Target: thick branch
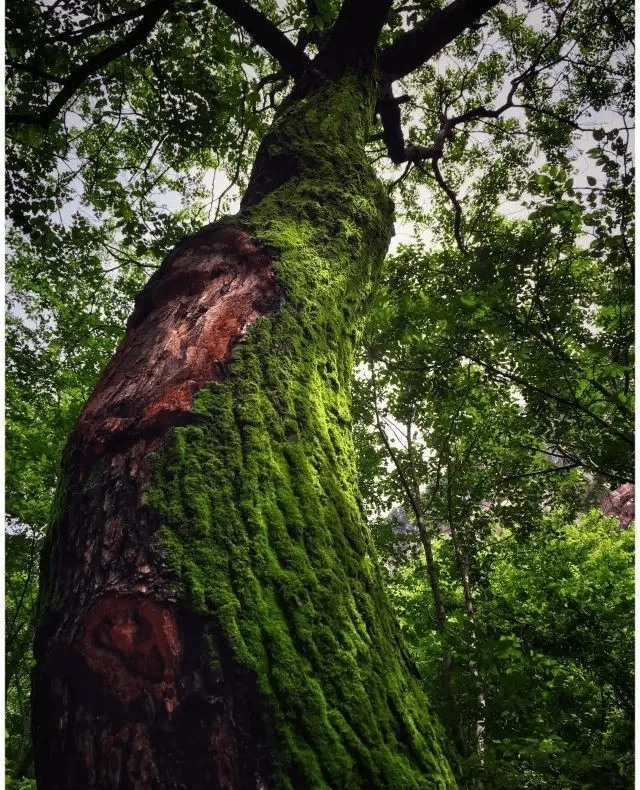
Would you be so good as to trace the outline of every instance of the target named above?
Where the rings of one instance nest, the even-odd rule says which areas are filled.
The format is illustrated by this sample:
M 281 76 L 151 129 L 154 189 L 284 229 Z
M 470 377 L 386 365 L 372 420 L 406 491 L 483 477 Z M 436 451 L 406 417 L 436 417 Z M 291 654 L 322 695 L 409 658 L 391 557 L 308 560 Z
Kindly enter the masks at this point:
M 446 183 L 439 169 L 438 161 L 443 153 L 444 142 L 451 138 L 454 122 L 466 119 L 462 117 L 451 122 L 444 122 L 441 126 L 434 146 L 428 147 L 405 144 L 401 123 L 401 117 L 399 105 L 410 100 L 407 95 L 394 98 L 391 82 L 387 82 L 375 108 L 380 116 L 383 127 L 382 138 L 392 161 L 396 164 L 404 162 L 413 163 L 420 167 L 419 163 L 428 159 L 432 161 L 434 176 L 439 186 L 447 195 L 455 208 L 454 231 L 457 244 L 462 254 L 466 253 L 461 231 L 462 209 L 455 193 Z M 407 169 L 401 178 L 407 174 Z
M 376 105 L 376 111 L 379 115 L 383 126 L 382 138 L 392 161 L 396 164 L 404 162 L 415 162 L 427 159 L 438 159 L 442 154 L 442 145 L 443 141 L 439 138 L 436 146 L 428 148 L 410 145 L 405 145 L 401 122 L 401 116 L 399 105 L 410 100 L 407 95 L 394 97 L 391 83 L 387 82 Z
M 477 21 L 485 13 L 498 4 L 499 0 L 455 0 L 451 4 L 431 15 L 429 19 L 382 51 L 379 62 L 383 73 L 392 81 L 402 78 L 423 64 L 439 52 L 448 44 Z
M 371 65 L 377 42 L 393 0 L 344 0 L 327 43 L 315 60 L 317 67 L 327 73 L 340 73 L 348 66 L 358 67 Z
M 212 4 L 227 15 L 250 35 L 257 45 L 265 49 L 280 65 L 287 74 L 295 78 L 300 77 L 310 66 L 310 61 L 307 56 L 290 41 L 268 18 L 244 0 L 209 0 Z
M 383 127 L 382 138 L 392 161 L 396 164 L 406 161 L 404 138 L 401 123 L 401 115 L 399 106 L 403 101 L 405 97 L 394 97 L 391 84 L 389 82 L 378 100 L 375 111 L 379 114 Z
M 88 58 L 86 62 L 76 68 L 65 80 L 62 88 L 47 107 L 39 115 L 31 114 L 9 113 L 6 118 L 8 124 L 15 123 L 31 123 L 48 128 L 65 104 L 76 92 L 89 76 L 99 71 L 107 65 L 133 50 L 136 46 L 147 39 L 166 10 L 172 4 L 173 0 L 154 0 L 147 6 L 141 21 L 122 39 Z

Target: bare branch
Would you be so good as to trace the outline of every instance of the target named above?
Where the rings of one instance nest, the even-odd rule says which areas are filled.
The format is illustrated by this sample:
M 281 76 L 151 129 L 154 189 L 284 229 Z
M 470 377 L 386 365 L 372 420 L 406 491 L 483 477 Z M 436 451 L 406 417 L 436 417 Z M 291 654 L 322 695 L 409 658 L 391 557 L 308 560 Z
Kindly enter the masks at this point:
M 602 427 L 611 434 L 617 437 L 627 444 L 633 446 L 634 442 L 632 438 L 616 428 L 598 415 L 594 413 L 576 399 L 571 400 L 560 395 L 538 387 L 525 380 L 519 376 L 508 371 L 502 370 L 464 351 L 460 353 L 469 359 L 495 375 L 499 376 L 515 383 L 530 391 L 535 392 L 560 404 L 567 406 L 583 413 Z
M 410 145 L 405 146 L 401 123 L 399 105 L 407 102 L 411 99 L 406 95 L 394 98 L 391 83 L 387 83 L 376 105 L 376 111 L 380 116 L 383 127 L 382 138 L 392 161 L 396 164 L 404 162 L 416 162 L 431 158 L 439 158 L 442 154 L 442 140 L 435 147 L 429 148 Z
M 550 111 L 536 108 L 532 105 L 514 105 L 514 97 L 519 87 L 525 86 L 543 71 L 561 62 L 563 58 L 558 58 L 541 66 L 543 55 L 558 38 L 569 6 L 558 16 L 558 26 L 552 38 L 544 44 L 528 67 L 511 81 L 511 87 L 504 103 L 494 111 L 483 106 L 475 107 L 454 118 L 447 118 L 445 113 L 439 129 L 435 145 L 431 147 L 405 146 L 401 126 L 399 106 L 407 97 L 393 97 L 392 82 L 404 74 L 397 70 L 404 61 L 392 59 L 389 53 L 395 52 L 396 43 L 383 52 L 381 58 L 385 82 L 376 107 L 383 124 L 383 138 L 393 162 L 433 160 L 436 178 L 452 201 L 456 210 L 456 239 L 462 252 L 463 248 L 460 232 L 461 211 L 454 194 L 444 183 L 435 162 L 442 156 L 444 142 L 452 137 L 453 128 L 474 119 L 497 119 L 509 108 L 520 107 L 554 116 L 556 120 L 577 129 L 577 124 Z M 454 37 L 465 29 L 463 22 L 467 21 L 466 27 L 474 26 L 473 14 L 481 13 L 481 7 L 487 9 L 496 4 L 489 0 L 455 0 L 452 4 L 443 10 L 435 13 L 428 21 L 406 35 L 397 44 L 405 43 L 414 57 L 423 57 L 431 46 L 450 34 Z M 415 60 L 416 66 L 424 61 Z M 397 50 L 401 54 L 406 52 Z
M 142 16 L 146 11 L 149 6 L 142 6 L 142 7 L 111 17 L 95 24 L 60 33 L 53 38 L 57 41 L 74 41 L 83 40 L 89 36 L 102 31 L 109 30 L 125 22 Z
M 460 232 L 461 210 L 455 194 L 445 183 L 436 162 L 443 156 L 444 143 L 452 138 L 454 129 L 459 125 L 475 119 L 497 119 L 507 110 L 513 108 L 523 108 L 554 116 L 558 120 L 576 129 L 580 128 L 572 120 L 561 117 L 549 111 L 538 109 L 531 105 L 514 105 L 514 96 L 517 89 L 522 83 L 536 75 L 539 71 L 532 65 L 511 81 L 511 88 L 505 101 L 498 109 L 490 110 L 483 106 L 474 107 L 462 114 L 453 118 L 444 118 L 440 125 L 435 144 L 430 147 L 417 146 L 410 144 L 405 145 L 401 124 L 399 105 L 410 100 L 408 96 L 394 97 L 391 82 L 387 83 L 376 106 L 376 110 L 380 116 L 383 126 L 383 132 L 377 139 L 383 139 L 392 161 L 397 164 L 407 161 L 415 163 L 429 159 L 433 162 L 435 177 L 442 189 L 447 193 L 456 210 L 456 238 L 460 251 L 465 252 Z
M 64 80 L 61 78 L 43 71 L 36 66 L 25 63 L 21 63 L 11 58 L 7 58 L 5 62 L 7 67 L 8 66 L 19 71 L 31 74 L 33 76 L 48 82 L 53 82 L 63 84 Z
M 583 466 L 581 462 L 573 462 L 563 466 L 551 466 L 545 469 L 536 471 L 512 475 L 502 478 L 499 482 L 500 485 L 513 480 L 549 474 L 560 472 L 569 471 Z
M 462 209 L 455 192 L 447 185 L 440 171 L 437 159 L 433 159 L 432 164 L 434 175 L 437 182 L 440 187 L 447 195 L 453 205 L 455 211 L 454 224 L 454 233 L 457 245 L 462 254 L 466 254 L 467 251 L 463 240 L 461 231 Z
M 257 45 L 265 49 L 279 64 L 286 73 L 295 78 L 299 77 L 310 68 L 311 62 L 308 57 L 289 40 L 267 17 L 244 0 L 209 0 L 212 4 L 245 29 Z
M 402 174 L 387 187 L 387 193 L 391 194 L 396 187 L 407 177 L 414 162 L 409 161 L 406 166 Z
M 427 20 L 382 51 L 379 61 L 383 73 L 392 82 L 405 76 L 429 60 L 460 34 L 469 28 L 483 15 L 497 4 L 500 0 L 455 0 L 451 4 L 436 12 Z

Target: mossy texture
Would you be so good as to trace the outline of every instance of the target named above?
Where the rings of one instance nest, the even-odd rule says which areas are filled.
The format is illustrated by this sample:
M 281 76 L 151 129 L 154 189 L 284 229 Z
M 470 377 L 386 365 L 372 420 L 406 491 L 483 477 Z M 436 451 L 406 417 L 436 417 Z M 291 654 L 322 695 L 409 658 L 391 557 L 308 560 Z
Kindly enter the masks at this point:
M 309 97 L 286 106 L 266 141 L 266 156 L 295 156 L 297 174 L 238 218 L 255 239 L 276 251 L 276 275 L 287 291 L 286 304 L 277 314 L 258 320 L 235 350 L 226 381 L 203 388 L 193 404 L 199 423 L 174 430 L 165 448 L 155 458 L 154 484 L 145 491 L 146 502 L 162 519 L 161 539 L 167 560 L 175 573 L 177 597 L 184 606 L 215 619 L 239 662 L 253 668 L 264 703 L 278 790 L 357 790 L 361 788 L 452 788 L 454 784 L 426 698 L 405 660 L 359 503 L 350 420 L 350 390 L 354 346 L 364 302 L 385 254 L 392 231 L 392 206 L 364 157 L 364 142 L 373 113 L 373 86 L 362 86 L 355 77 L 348 77 Z

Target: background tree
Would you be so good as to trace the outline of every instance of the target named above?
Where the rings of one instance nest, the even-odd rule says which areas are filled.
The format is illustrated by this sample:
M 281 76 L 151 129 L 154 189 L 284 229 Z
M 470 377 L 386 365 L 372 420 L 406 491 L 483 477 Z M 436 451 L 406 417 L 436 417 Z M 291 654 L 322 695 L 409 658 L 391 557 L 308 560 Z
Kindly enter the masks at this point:
M 390 203 L 367 169 L 365 141 L 378 136 L 392 162 L 407 162 L 396 182 L 408 216 L 418 217 L 414 189 L 433 178 L 446 202 L 432 211 L 463 252 L 476 243 L 472 231 L 502 199 L 526 183 L 527 150 L 537 142 L 550 161 L 566 164 L 570 135 L 592 109 L 606 104 L 627 113 L 630 94 L 629 9 L 565 4 L 525 17 L 510 7 L 459 0 L 443 10 L 427 3 L 394 10 L 392 3 L 297 4 L 188 3 L 11 5 L 8 10 L 9 186 L 12 253 L 9 295 L 13 309 L 9 451 L 28 460 L 11 484 L 11 514 L 38 528 L 52 491 L 52 459 L 118 333 L 118 312 L 171 245 L 225 209 L 203 204 L 203 169 L 223 163 L 233 182 L 245 190 L 241 214 L 190 238 L 167 260 L 138 300 L 126 341 L 85 411 L 67 452 L 58 503 L 44 556 L 36 676 L 38 733 L 58 732 L 39 756 L 43 786 L 144 781 L 168 787 L 179 781 L 255 786 L 273 771 L 283 786 L 421 785 L 449 779 L 417 688 L 397 645 L 355 498 L 347 396 L 354 327 L 390 236 Z M 25 405 L 38 402 L 37 420 L 59 420 L 55 435 L 38 458 L 32 451 L 35 428 Z M 224 309 L 212 335 L 203 334 L 194 305 L 203 293 L 206 311 Z M 256 687 L 265 706 L 264 733 L 242 714 L 255 704 Z M 394 100 L 390 85 L 405 76 L 416 101 Z M 158 204 L 170 192 L 183 196 L 186 207 L 173 213 Z M 30 352 L 49 364 L 34 389 Z M 209 731 L 189 750 L 184 745 L 197 721 Z M 444 67 L 423 66 L 455 39 Z M 275 310 L 273 318 L 258 321 L 226 365 L 247 324 Z M 374 105 L 383 123 L 380 134 L 370 134 Z M 465 217 L 460 206 L 465 190 L 468 204 L 482 207 Z M 471 135 L 488 133 L 491 145 L 476 146 Z M 464 181 L 484 187 L 478 204 Z M 330 633 L 352 634 L 350 645 L 336 643 Z M 192 665 L 178 659 L 190 639 Z M 184 354 L 167 341 L 186 337 Z M 195 361 L 190 346 L 214 355 Z M 130 381 L 144 389 L 123 398 Z M 405 745 L 390 756 L 388 738 Z M 161 312 L 180 305 L 179 318 Z
M 481 757 L 471 748 L 462 762 L 464 770 L 463 786 L 493 788 L 574 788 L 633 787 L 633 719 L 627 694 L 633 684 L 632 639 L 634 529 L 620 532 L 615 521 L 595 510 L 569 523 L 563 510 L 542 515 L 536 529 L 524 541 L 505 530 L 487 537 L 478 551 L 479 583 L 474 589 L 478 641 L 472 653 L 464 610 L 463 592 L 451 539 L 445 535 L 434 541 L 434 552 L 440 573 L 441 589 L 448 609 L 447 642 L 452 658 L 452 672 L 462 729 L 472 735 L 476 726 L 476 679 L 468 667 L 469 655 L 479 655 L 478 671 L 484 696 L 484 749 Z M 398 533 L 397 521 L 394 532 L 387 526 L 397 548 L 404 542 L 405 550 L 397 554 L 389 585 L 410 649 L 430 686 L 439 686 L 443 644 L 435 636 L 435 612 L 423 561 L 407 562 L 406 543 L 416 535 Z M 385 533 L 381 522 L 376 534 Z
M 464 759 L 466 781 L 472 786 L 518 786 L 523 778 L 515 767 L 495 774 L 495 761 L 541 760 L 525 780 L 534 786 L 581 784 L 592 770 L 598 787 L 629 783 L 630 719 L 623 699 L 611 691 L 612 704 L 625 732 L 613 751 L 590 762 L 588 742 L 567 734 L 568 766 L 581 754 L 579 774 L 558 767 L 558 750 L 543 751 L 546 735 L 532 736 L 529 745 L 496 755 L 496 745 L 537 729 L 526 713 L 519 729 L 516 700 L 502 700 L 515 717 L 505 729 L 495 730 L 503 714 L 492 707 L 495 630 L 482 618 L 488 611 L 487 570 L 503 549 L 495 531 L 544 555 L 536 560 L 551 574 L 538 533 L 543 530 L 542 514 L 552 508 L 559 523 L 570 522 L 581 509 L 596 504 L 599 495 L 631 477 L 633 366 L 618 361 L 630 359 L 633 279 L 619 239 L 603 248 L 598 233 L 590 244 L 578 236 L 585 218 L 595 220 L 588 204 L 566 200 L 538 206 L 527 221 L 510 222 L 494 216 L 494 246 L 463 254 L 454 248 L 430 253 L 423 245 L 404 246 L 388 262 L 364 337 L 363 363 L 355 384 L 356 439 L 366 503 L 374 515 L 373 535 L 390 571 L 390 585 L 412 643 L 432 680 L 437 707 Z M 567 574 L 579 573 L 583 584 L 597 589 L 595 539 L 585 538 L 584 562 L 569 560 L 562 547 L 553 547 L 564 556 L 539 601 Z M 544 647 L 557 659 L 570 659 L 568 645 L 584 641 L 583 629 L 599 632 L 594 621 L 590 626 L 566 623 Z M 617 628 L 627 629 L 631 608 L 625 593 L 625 604 L 616 610 Z M 591 715 L 592 696 L 576 702 L 577 715 Z M 549 168 L 534 178 L 549 190 Z M 597 673 L 597 650 L 591 649 L 590 672 Z M 514 586 L 514 596 L 524 595 L 522 583 Z M 521 682 L 533 671 L 527 664 Z

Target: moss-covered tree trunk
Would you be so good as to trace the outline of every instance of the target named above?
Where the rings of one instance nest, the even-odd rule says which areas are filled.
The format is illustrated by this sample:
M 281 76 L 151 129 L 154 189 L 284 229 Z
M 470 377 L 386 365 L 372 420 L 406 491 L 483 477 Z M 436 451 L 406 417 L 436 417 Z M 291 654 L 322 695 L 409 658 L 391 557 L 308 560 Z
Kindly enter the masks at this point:
M 426 698 L 400 643 L 359 503 L 350 420 L 350 387 L 354 347 L 363 310 L 392 233 L 392 206 L 364 157 L 364 143 L 373 115 L 375 85 L 349 74 L 288 101 L 261 147 L 241 214 L 202 230 L 172 252 L 139 297 L 125 340 L 85 408 L 66 452 L 57 506 L 44 551 L 34 677 L 34 728 L 39 789 L 275 790 L 450 788 L 454 784 Z

